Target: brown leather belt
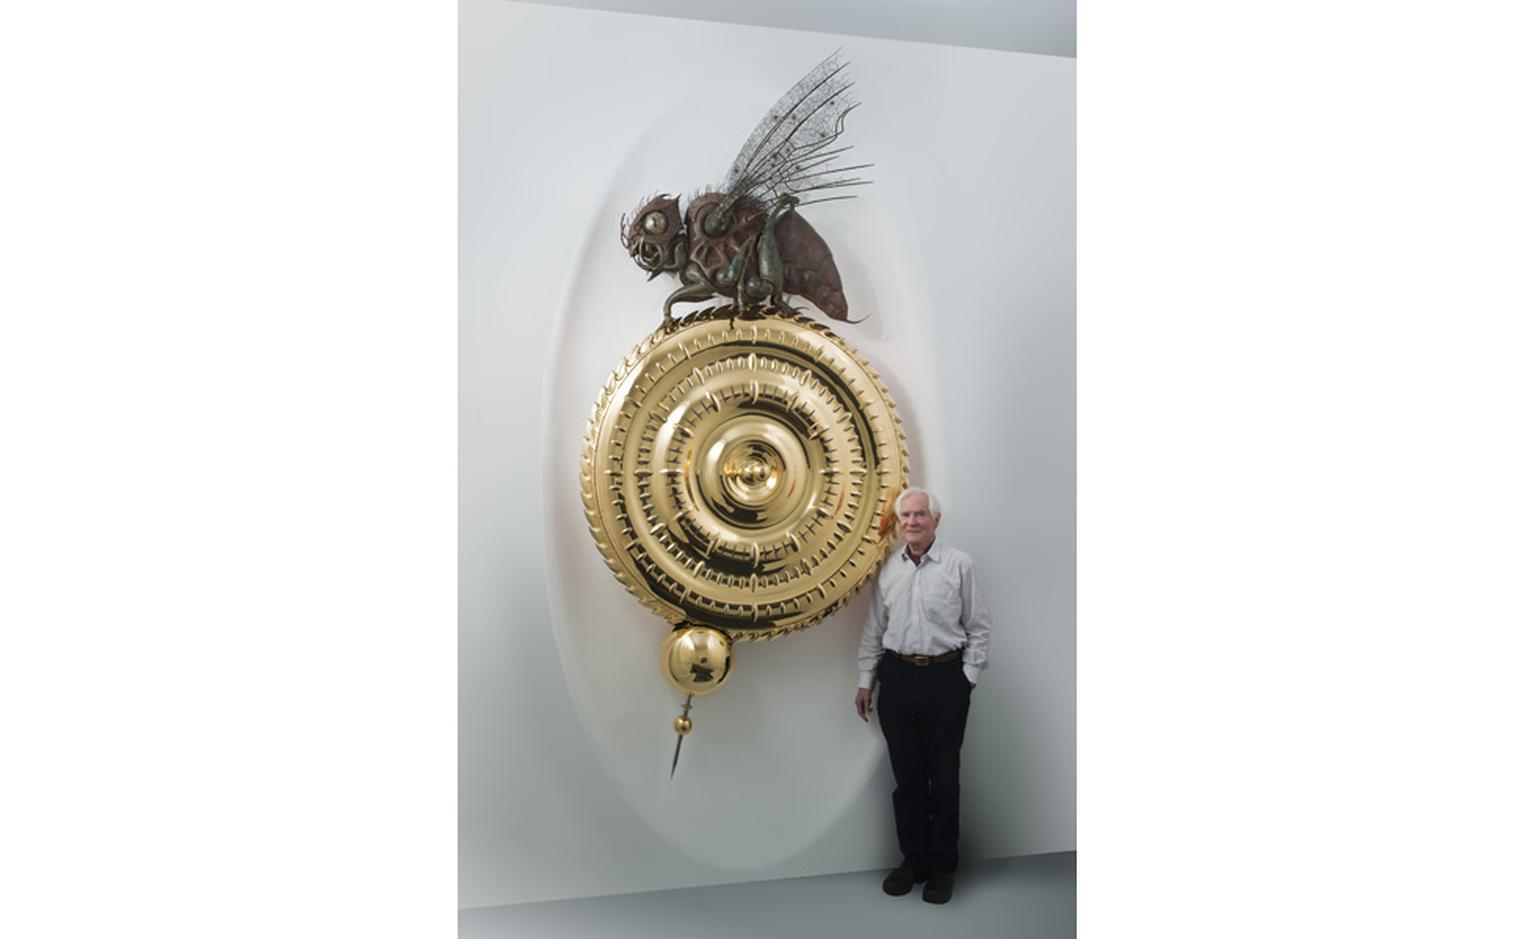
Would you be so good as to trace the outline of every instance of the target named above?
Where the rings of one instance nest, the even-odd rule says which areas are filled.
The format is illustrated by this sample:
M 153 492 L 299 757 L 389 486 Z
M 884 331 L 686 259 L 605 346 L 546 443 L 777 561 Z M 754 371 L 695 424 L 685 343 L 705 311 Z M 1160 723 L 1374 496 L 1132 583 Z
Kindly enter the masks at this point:
M 960 649 L 936 656 L 916 655 L 905 655 L 892 652 L 891 654 L 900 659 L 911 664 L 919 666 L 940 665 L 954 660 L 961 655 Z

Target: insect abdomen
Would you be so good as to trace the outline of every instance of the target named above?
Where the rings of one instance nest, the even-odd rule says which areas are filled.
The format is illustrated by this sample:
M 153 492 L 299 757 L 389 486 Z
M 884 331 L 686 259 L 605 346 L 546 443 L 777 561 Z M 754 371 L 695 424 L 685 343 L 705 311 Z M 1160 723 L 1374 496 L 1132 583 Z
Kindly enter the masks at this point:
M 775 232 L 784 266 L 784 290 L 804 296 L 834 320 L 848 321 L 848 310 L 839 272 L 829 248 L 812 226 L 794 210 L 778 221 Z

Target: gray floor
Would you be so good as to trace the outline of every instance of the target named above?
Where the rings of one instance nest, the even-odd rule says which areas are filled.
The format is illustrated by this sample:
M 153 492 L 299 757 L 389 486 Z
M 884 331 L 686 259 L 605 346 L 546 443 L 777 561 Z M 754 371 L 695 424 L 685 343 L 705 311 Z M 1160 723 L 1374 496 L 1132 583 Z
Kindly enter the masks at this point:
M 536 939 L 588 939 L 610 937 L 633 939 L 689 939 L 696 937 L 759 939 L 878 936 L 882 939 L 951 935 L 973 939 L 1016 937 L 1026 939 L 1064 939 L 1075 936 L 1075 852 L 975 862 L 962 872 L 949 905 L 924 904 L 918 890 L 902 898 L 887 897 L 879 887 L 885 871 L 843 874 L 460 910 L 460 939 L 525 937 Z

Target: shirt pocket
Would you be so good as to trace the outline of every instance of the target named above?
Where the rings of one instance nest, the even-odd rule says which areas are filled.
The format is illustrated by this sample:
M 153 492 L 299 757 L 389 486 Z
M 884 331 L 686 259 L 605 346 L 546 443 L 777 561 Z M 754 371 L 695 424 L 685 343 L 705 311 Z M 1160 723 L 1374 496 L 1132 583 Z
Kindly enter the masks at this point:
M 925 618 L 936 627 L 949 627 L 958 625 L 962 609 L 959 579 L 945 576 L 934 576 L 930 582 L 923 585 L 922 602 Z

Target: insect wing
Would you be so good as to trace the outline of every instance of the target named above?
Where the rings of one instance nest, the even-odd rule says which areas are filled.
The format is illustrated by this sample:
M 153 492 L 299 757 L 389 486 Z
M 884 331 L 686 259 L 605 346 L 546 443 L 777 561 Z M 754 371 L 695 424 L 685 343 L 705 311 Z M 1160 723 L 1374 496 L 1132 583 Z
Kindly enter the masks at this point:
M 782 195 L 797 196 L 868 184 L 853 173 L 872 164 L 837 166 L 839 159 L 852 148 L 832 146 L 843 132 L 846 116 L 858 103 L 851 95 L 852 82 L 845 74 L 848 64 L 842 61 L 839 51 L 820 63 L 779 99 L 758 124 L 733 162 L 724 188 L 732 197 L 749 196 L 767 204 Z M 805 201 L 801 204 L 851 196 L 829 196 Z

